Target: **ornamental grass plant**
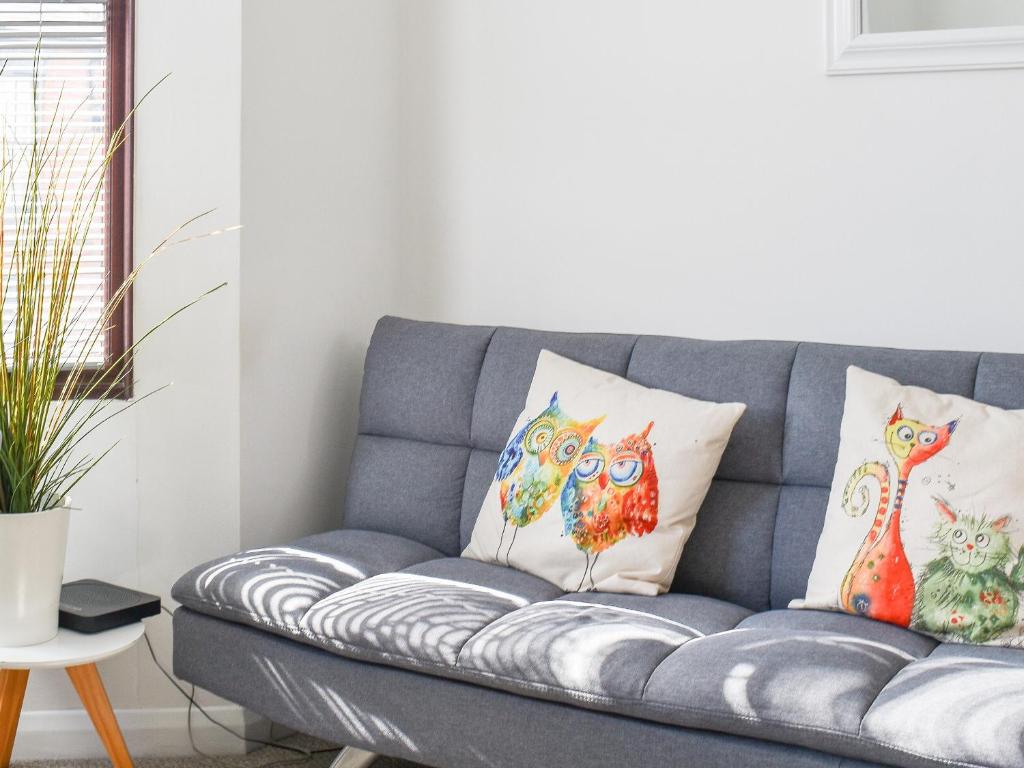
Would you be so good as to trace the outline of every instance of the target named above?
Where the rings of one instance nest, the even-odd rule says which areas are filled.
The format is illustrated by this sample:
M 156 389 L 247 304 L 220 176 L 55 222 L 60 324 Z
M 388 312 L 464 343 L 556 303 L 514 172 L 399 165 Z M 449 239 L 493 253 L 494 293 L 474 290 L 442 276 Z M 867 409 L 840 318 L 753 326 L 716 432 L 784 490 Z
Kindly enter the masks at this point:
M 5 364 L 0 366 L 0 515 L 35 513 L 62 505 L 70 492 L 115 446 L 94 454 L 84 450 L 86 438 L 100 425 L 132 407 L 163 387 L 126 401 L 117 397 L 131 373 L 135 352 L 161 326 L 225 284 L 218 285 L 142 332 L 123 352 L 99 369 L 94 362 L 109 328 L 147 264 L 172 245 L 196 238 L 183 236 L 184 230 L 210 211 L 181 224 L 130 270 L 121 284 L 104 291 L 102 279 L 96 294 L 83 298 L 79 281 L 88 234 L 102 207 L 103 191 L 112 162 L 125 145 L 130 118 L 113 130 L 106 145 L 87 142 L 69 128 L 82 104 L 68 104 L 62 91 L 53 110 L 41 105 L 39 90 L 40 48 L 37 44 L 32 73 L 32 133 L 28 140 L 16 141 L 4 119 L 0 149 L 0 349 Z

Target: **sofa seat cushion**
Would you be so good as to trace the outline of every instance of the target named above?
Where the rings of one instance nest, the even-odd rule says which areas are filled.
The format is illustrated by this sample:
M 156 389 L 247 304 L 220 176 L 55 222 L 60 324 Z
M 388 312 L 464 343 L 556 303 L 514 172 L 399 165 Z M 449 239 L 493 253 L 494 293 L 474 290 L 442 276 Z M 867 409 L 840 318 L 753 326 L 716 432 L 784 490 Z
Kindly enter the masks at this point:
M 461 558 L 446 558 L 427 562 L 397 572 L 376 576 L 325 598 L 311 607 L 302 620 L 301 629 L 309 641 L 345 656 L 417 669 L 453 669 L 464 643 L 476 633 L 500 617 L 539 600 L 550 600 L 563 593 L 547 581 L 513 569 Z
M 750 611 L 712 598 L 679 594 L 650 597 L 604 593 L 570 594 L 556 600 L 532 604 L 498 618 L 467 642 L 458 658 L 459 671 L 501 688 L 557 700 L 599 703 L 640 702 L 649 675 L 667 656 L 689 640 L 732 628 Z
M 1018 768 L 1024 764 L 1024 651 L 1012 648 L 958 644 L 942 644 L 929 656 L 906 667 L 885 687 L 863 720 L 863 735 L 919 755 L 934 756 L 935 760 L 957 761 L 958 765 L 982 765 L 994 768 Z
M 879 639 L 844 632 L 769 626 L 757 627 L 756 617 L 740 624 L 739 628 L 681 645 L 651 674 L 644 693 L 644 704 L 650 717 L 673 724 L 783 742 L 860 758 L 873 758 L 859 741 L 861 722 L 878 695 L 900 671 L 919 657 L 902 646 Z
M 251 625 L 288 635 L 299 635 L 299 622 L 309 608 L 325 597 L 369 577 L 442 557 L 441 553 L 423 544 L 391 534 L 358 530 L 337 530 L 300 539 L 285 546 L 250 549 L 202 564 L 182 576 L 172 588 L 172 598 L 190 608 L 223 619 Z

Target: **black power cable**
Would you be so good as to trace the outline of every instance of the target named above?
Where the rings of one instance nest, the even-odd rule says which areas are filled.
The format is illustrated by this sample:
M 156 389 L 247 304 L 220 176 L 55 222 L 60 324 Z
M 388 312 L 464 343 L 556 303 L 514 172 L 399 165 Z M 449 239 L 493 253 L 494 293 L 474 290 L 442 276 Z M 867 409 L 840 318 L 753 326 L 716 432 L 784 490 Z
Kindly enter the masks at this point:
M 204 709 L 195 698 L 195 686 L 191 684 L 191 692 L 187 692 L 159 661 L 147 632 L 143 636 L 154 664 L 163 675 L 180 694 L 188 700 L 187 727 L 190 744 L 194 752 L 201 757 L 225 768 L 237 768 L 200 750 L 195 742 L 192 723 L 192 712 L 195 708 L 210 722 L 241 741 L 278 749 L 299 755 L 299 757 L 267 763 L 257 768 L 276 768 L 305 762 L 320 754 L 337 752 L 339 748 L 330 748 L 310 750 L 299 748 L 276 741 L 254 738 L 245 736 L 217 720 Z M 163 611 L 173 618 L 173 612 L 165 606 L 161 606 Z

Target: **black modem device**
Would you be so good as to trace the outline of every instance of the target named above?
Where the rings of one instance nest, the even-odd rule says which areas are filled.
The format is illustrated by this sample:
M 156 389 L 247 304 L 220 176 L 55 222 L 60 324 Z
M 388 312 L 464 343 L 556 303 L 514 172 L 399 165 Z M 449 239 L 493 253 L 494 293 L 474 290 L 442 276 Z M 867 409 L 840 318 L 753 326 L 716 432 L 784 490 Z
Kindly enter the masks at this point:
M 82 633 L 93 634 L 129 624 L 157 615 L 160 611 L 160 597 L 93 579 L 85 579 L 64 584 L 62 588 L 59 613 L 59 626 Z

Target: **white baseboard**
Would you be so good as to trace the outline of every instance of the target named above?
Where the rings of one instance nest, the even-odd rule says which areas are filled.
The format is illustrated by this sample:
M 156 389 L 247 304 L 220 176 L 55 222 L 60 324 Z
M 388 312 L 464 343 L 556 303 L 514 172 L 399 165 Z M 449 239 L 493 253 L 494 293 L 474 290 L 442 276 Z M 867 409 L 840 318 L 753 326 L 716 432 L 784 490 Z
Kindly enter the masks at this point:
M 13 758 L 17 760 L 90 758 L 107 757 L 86 713 L 82 710 L 25 711 L 21 717 L 15 743 Z M 187 707 L 144 709 L 120 709 L 116 714 L 132 757 L 159 757 L 192 755 L 186 725 Z M 193 733 L 198 747 L 205 752 L 224 755 L 245 753 L 248 745 L 208 721 L 196 710 L 192 712 Z M 252 736 L 257 729 L 260 736 L 266 738 L 267 721 L 233 704 L 205 707 L 212 717 L 239 733 Z

